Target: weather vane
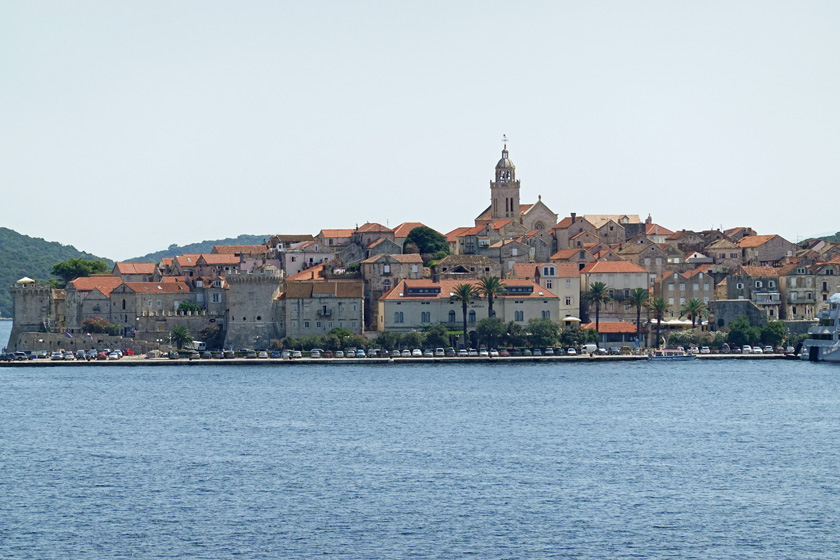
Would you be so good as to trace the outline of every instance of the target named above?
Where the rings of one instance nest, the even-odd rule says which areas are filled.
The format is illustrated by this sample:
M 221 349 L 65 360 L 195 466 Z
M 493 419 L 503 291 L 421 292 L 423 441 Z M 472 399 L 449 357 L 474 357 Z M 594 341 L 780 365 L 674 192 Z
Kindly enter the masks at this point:
M 507 134 L 503 134 L 502 140 L 505 145 L 507 144 L 508 139 L 506 135 Z

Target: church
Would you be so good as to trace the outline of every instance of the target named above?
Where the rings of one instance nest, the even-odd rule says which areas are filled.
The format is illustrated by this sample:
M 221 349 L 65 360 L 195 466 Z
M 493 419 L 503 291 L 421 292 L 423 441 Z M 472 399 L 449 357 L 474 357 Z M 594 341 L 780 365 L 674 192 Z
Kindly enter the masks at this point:
M 544 204 L 539 195 L 537 203 L 531 204 L 520 204 L 520 182 L 516 177 L 516 168 L 509 156 L 506 143 L 502 151 L 502 156 L 495 168 L 495 180 L 490 182 L 490 189 L 491 197 L 490 206 L 475 219 L 475 226 L 483 226 L 509 220 L 514 221 L 523 226 L 526 233 L 536 230 L 548 232 L 557 222 L 558 215 L 553 212 Z

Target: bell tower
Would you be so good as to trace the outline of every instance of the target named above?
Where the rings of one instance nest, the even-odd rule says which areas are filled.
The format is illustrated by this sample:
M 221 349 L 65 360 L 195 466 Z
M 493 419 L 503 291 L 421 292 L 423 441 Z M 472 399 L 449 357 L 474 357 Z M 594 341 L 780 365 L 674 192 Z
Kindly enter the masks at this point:
M 515 166 L 511 160 L 505 142 L 502 152 L 502 156 L 495 168 L 495 180 L 490 182 L 491 196 L 491 215 L 493 221 L 507 219 L 520 220 L 520 183 L 516 178 Z

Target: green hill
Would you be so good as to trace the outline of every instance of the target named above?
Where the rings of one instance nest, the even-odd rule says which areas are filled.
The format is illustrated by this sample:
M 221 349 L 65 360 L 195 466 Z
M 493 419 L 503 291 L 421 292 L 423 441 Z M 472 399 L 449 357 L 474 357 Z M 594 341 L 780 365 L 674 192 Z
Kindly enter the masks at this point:
M 0 317 L 12 317 L 12 301 L 9 287 L 19 279 L 26 276 L 42 282 L 56 278 L 49 273 L 54 265 L 72 258 L 97 259 L 105 261 L 109 267 L 113 266 L 113 261 L 80 251 L 73 246 L 63 245 L 57 242 L 49 242 L 43 239 L 26 236 L 4 227 L 0 227 Z
M 250 235 L 244 234 L 234 238 L 229 238 L 217 240 L 209 240 L 180 246 L 175 244 L 170 245 L 167 249 L 148 254 L 143 256 L 129 259 L 125 262 L 151 262 L 158 263 L 163 258 L 169 258 L 180 255 L 191 254 L 210 253 L 215 245 L 256 245 L 261 244 L 269 239 L 272 235 Z

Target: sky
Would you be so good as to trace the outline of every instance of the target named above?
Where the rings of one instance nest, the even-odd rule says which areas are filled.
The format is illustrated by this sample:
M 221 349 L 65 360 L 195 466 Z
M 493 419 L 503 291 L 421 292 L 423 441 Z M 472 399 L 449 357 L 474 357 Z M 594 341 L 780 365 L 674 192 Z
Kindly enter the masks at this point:
M 840 230 L 832 200 L 840 180 L 840 32 L 840 1 L 554 2 L 247 1 L 37 2 L 6 0 L 0 4 L 0 185 L 5 207 L 0 225 L 112 259 L 126 259 L 180 244 L 243 234 L 308 233 L 375 222 L 391 226 L 417 220 L 444 233 L 469 224 L 489 205 L 489 184 L 506 135 L 525 204 L 541 198 L 561 218 L 570 214 L 637 214 L 673 230 L 750 226 L 760 234 L 777 233 L 792 241 Z

